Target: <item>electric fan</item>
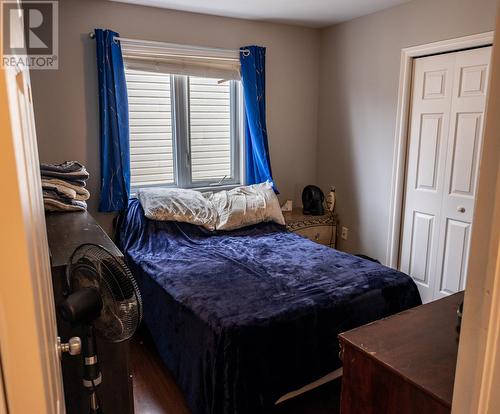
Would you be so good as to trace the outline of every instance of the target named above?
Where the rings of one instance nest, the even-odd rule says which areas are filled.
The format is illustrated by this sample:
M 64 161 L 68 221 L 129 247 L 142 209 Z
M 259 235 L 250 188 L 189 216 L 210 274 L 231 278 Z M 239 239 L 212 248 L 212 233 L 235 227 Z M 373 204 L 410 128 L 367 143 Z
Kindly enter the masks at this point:
M 83 385 L 89 394 L 90 404 L 90 413 L 102 413 L 98 396 L 96 392 L 102 380 L 97 358 L 95 334 L 110 342 L 119 342 L 129 339 L 135 332 L 142 318 L 142 303 L 140 293 L 134 278 L 122 259 L 115 256 L 101 246 L 94 244 L 82 244 L 73 252 L 66 269 L 66 280 L 69 294 L 59 308 L 60 315 L 71 324 L 81 326 L 83 330 L 82 351 L 84 361 L 83 378 Z

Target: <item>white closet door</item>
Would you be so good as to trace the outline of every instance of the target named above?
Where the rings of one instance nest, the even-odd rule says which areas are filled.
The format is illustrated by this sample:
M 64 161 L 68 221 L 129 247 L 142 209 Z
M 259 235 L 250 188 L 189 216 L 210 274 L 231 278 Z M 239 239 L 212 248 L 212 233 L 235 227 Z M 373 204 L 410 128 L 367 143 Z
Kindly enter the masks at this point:
M 403 222 L 400 268 L 414 279 L 418 286 L 424 303 L 464 288 L 470 230 L 481 141 L 489 59 L 491 47 L 473 50 L 440 55 L 416 59 L 414 63 L 412 98 Z
M 406 188 L 401 262 L 400 266 L 402 271 L 412 276 L 419 288 L 424 303 L 433 299 L 434 277 L 436 273 L 436 257 L 439 240 L 440 214 L 444 181 L 445 164 L 443 155 L 446 151 L 452 93 L 455 56 L 446 54 L 432 57 L 416 59 L 414 63 L 411 118 L 407 164 Z
M 449 135 L 446 155 L 445 182 L 441 212 L 439 245 L 437 247 L 438 262 L 436 267 L 435 290 L 434 299 L 440 298 L 452 293 L 465 289 L 466 275 L 472 222 L 483 130 L 488 78 L 488 70 L 491 54 L 491 47 L 456 53 L 452 104 L 451 109 Z

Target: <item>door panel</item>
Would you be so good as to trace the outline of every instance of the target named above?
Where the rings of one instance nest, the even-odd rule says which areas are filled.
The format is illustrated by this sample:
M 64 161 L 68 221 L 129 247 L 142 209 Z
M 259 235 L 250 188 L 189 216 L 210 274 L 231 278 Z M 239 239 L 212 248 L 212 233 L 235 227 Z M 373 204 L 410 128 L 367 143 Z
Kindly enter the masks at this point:
M 436 186 L 437 182 L 437 174 L 439 166 L 439 150 L 441 142 L 441 136 L 443 114 L 423 114 L 421 118 L 419 142 L 419 147 L 417 157 L 418 170 L 416 188 L 418 189 L 437 190 Z
M 434 216 L 419 212 L 414 212 L 414 216 L 412 226 L 411 253 L 409 267 L 409 271 L 413 278 L 425 287 L 429 287 L 429 266 L 432 244 L 434 229 Z
M 460 77 L 460 92 L 459 97 L 481 96 L 485 96 L 486 94 L 487 71 L 488 65 L 476 65 L 474 66 L 462 67 Z
M 434 299 L 440 298 L 464 288 L 469 248 L 469 236 L 472 223 L 475 196 L 483 131 L 489 64 L 492 47 L 488 47 L 455 53 L 455 69 L 453 95 L 450 111 L 450 132 L 446 151 L 445 190 L 442 195 L 440 231 L 437 255 L 443 259 L 438 261 L 436 268 L 435 289 Z
M 468 251 L 482 134 L 489 63 L 491 48 L 484 48 L 415 59 L 414 63 L 405 194 L 401 246 L 400 269 L 413 277 L 419 288 L 423 301 L 427 302 L 462 289 L 465 285 Z
M 445 97 L 445 91 L 446 81 L 448 74 L 448 70 L 440 70 L 438 71 L 428 71 L 424 72 L 424 77 L 423 90 L 422 99 L 439 99 Z
M 482 113 L 457 113 L 456 128 L 452 144 L 454 148 L 451 163 L 451 177 L 450 194 L 456 196 L 467 196 L 473 198 L 474 194 L 475 174 L 475 164 L 478 159 L 478 151 L 482 120 Z
M 448 134 L 449 118 L 452 95 L 454 60 L 450 55 L 440 55 L 431 61 L 427 59 L 416 59 L 414 66 L 413 80 L 412 115 L 410 123 L 405 201 L 400 268 L 413 277 L 419 288 L 422 298 L 426 302 L 432 299 L 435 281 L 432 276 L 436 271 L 436 252 L 442 193 L 444 182 L 445 163 L 442 154 L 446 153 L 446 142 Z
M 440 290 L 440 293 L 445 295 L 454 293 L 464 289 L 465 285 L 465 279 L 469 240 L 470 228 L 470 223 L 450 219 L 446 221 L 445 246 L 443 256 L 443 266 Z

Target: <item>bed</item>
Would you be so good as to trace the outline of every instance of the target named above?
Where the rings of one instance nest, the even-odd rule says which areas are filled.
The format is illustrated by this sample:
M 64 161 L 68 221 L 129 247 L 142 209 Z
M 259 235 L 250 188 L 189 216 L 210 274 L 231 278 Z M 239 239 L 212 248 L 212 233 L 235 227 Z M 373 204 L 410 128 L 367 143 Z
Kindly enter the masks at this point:
M 144 319 L 161 357 L 183 391 L 192 414 L 258 414 L 268 412 L 281 396 L 317 379 L 341 366 L 337 336 L 341 332 L 421 304 L 419 293 L 411 278 L 393 269 L 320 245 L 288 231 L 282 226 L 272 223 L 264 223 L 228 232 L 211 232 L 187 223 L 153 221 L 146 218 L 139 202 L 132 199 L 120 225 L 119 242 L 127 261 L 139 285 L 144 305 Z

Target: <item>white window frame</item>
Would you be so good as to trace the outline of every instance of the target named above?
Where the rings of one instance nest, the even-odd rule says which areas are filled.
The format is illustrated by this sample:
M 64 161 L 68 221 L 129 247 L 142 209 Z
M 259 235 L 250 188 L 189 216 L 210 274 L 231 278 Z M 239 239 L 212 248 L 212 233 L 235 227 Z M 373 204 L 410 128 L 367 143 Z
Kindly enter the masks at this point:
M 213 180 L 193 181 L 192 174 L 190 135 L 189 84 L 189 76 L 172 74 L 167 72 L 162 72 L 170 75 L 172 131 L 173 161 L 174 182 L 170 184 L 138 184 L 133 186 L 131 191 L 134 195 L 139 188 L 158 187 L 183 188 L 205 190 L 216 190 L 233 188 L 244 183 L 244 172 L 242 168 L 244 164 L 244 109 L 242 85 L 240 81 L 230 80 L 230 94 L 231 98 L 230 119 L 231 177 L 220 177 Z M 159 73 L 158 68 L 152 72 Z M 197 77 L 204 77 L 199 75 L 193 75 Z
M 243 136 L 242 120 L 243 116 L 243 104 L 241 83 L 237 81 L 230 81 L 231 106 L 230 110 L 231 162 L 231 177 L 221 181 L 222 177 L 217 180 L 210 180 L 193 182 L 191 158 L 189 106 L 189 77 L 182 75 L 171 75 L 172 113 L 174 157 L 174 168 L 175 184 L 170 185 L 181 188 L 213 188 L 242 185 L 241 157 Z

